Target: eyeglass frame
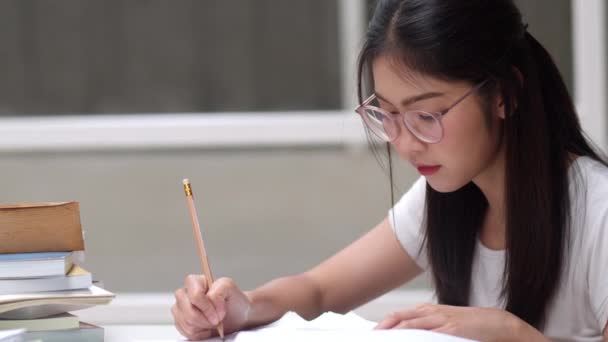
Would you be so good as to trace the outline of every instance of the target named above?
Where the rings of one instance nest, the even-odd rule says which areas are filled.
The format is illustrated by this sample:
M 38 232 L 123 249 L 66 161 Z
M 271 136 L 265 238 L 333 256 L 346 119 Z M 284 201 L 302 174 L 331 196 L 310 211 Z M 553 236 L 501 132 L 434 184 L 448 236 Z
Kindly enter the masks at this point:
M 399 131 L 397 135 L 391 139 L 386 132 L 386 135 L 388 140 L 380 136 L 371 128 L 372 124 L 368 121 L 368 116 L 365 111 L 365 109 L 370 109 L 392 119 L 400 117 L 405 127 L 418 139 L 426 143 L 435 144 L 442 141 L 444 134 L 444 129 L 441 118 L 470 95 L 479 89 L 489 81 L 486 79 L 473 87 L 444 110 L 437 112 L 430 112 L 422 110 L 414 110 L 397 113 L 392 113 L 378 107 L 369 105 L 370 102 L 378 98 L 375 93 L 371 95 L 354 109 L 357 114 L 359 114 L 369 130 L 381 139 L 386 141 L 391 142 L 397 139 L 401 132 Z M 438 123 L 441 130 L 441 135 L 437 141 L 433 141 L 414 131 L 409 125 L 405 119 L 407 113 L 420 112 L 431 115 L 436 122 Z M 387 131 L 383 128 L 383 132 Z

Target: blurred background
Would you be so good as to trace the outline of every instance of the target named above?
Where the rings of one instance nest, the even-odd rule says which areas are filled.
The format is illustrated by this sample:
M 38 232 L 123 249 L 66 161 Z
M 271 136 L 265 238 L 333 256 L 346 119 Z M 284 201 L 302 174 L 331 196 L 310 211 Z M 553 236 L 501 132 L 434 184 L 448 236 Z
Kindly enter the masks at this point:
M 201 273 L 181 182 L 186 176 L 192 180 L 205 241 L 215 276 L 232 276 L 243 289 L 255 287 L 277 276 L 304 271 L 348 244 L 383 219 L 391 204 L 387 170 L 373 157 L 355 112 L 355 60 L 374 1 L 352 0 L 182 0 L 104 0 L 4 0 L 0 2 L 0 196 L 2 202 L 79 200 L 86 243 L 86 268 L 110 290 L 123 295 L 162 295 L 165 305 L 188 273 Z M 602 0 L 516 0 L 533 34 L 546 46 L 557 62 L 580 111 L 584 129 L 605 150 L 608 128 L 606 109 L 606 9 Z M 397 197 L 407 190 L 417 172 L 398 162 L 394 167 Z M 428 280 L 423 276 L 399 290 L 428 293 Z

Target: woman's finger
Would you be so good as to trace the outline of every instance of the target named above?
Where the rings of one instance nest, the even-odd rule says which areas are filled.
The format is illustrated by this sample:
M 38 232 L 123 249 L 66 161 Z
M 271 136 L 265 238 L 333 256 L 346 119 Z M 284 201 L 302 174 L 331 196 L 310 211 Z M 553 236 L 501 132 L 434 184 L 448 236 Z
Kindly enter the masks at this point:
M 215 308 L 219 321 L 223 320 L 226 314 L 226 305 L 225 303 L 230 293 L 236 286 L 232 280 L 227 278 L 220 278 L 213 283 L 207 294 Z
M 185 284 L 184 288 L 190 302 L 193 305 L 202 312 L 205 317 L 212 325 L 216 325 L 219 321 L 213 305 L 207 297 L 207 293 L 209 289 L 209 285 L 205 276 L 203 275 L 190 274 L 186 277 L 184 282 Z
M 206 277 L 203 275 L 190 274 L 185 278 L 184 283 L 184 288 L 188 290 L 189 291 L 206 293 L 208 289 L 208 285 Z
M 378 323 L 374 328 L 375 329 L 390 329 L 400 322 L 401 322 L 401 320 L 395 316 L 388 316 Z
M 211 298 L 212 303 L 215 308 L 218 318 L 219 321 L 223 321 L 226 315 L 226 310 L 225 299 L 222 295 L 218 295 Z
M 184 322 L 183 316 L 180 311 L 177 307 L 178 306 L 174 305 L 171 310 L 172 314 L 173 314 L 176 330 L 183 336 L 191 340 L 194 334 L 194 330 L 192 327 L 188 327 Z
M 173 316 L 174 320 L 174 324 L 176 328 L 181 335 L 185 337 L 188 337 L 183 327 L 183 324 L 179 310 L 175 304 L 171 309 L 171 312 Z
M 189 301 L 196 309 L 202 313 L 208 322 L 214 326 L 219 323 L 219 318 L 216 312 L 215 307 L 207 295 L 206 282 L 201 282 L 200 279 L 189 278 L 191 279 L 186 281 L 188 285 L 185 290 L 187 296 Z
M 214 326 L 200 310 L 192 304 L 190 299 L 187 294 L 185 289 L 179 289 L 176 293 L 176 305 L 185 326 L 193 326 L 202 329 L 209 329 Z
M 439 328 L 445 324 L 445 318 L 441 315 L 429 315 L 431 316 L 426 316 L 415 318 L 410 320 L 406 320 L 402 321 L 396 325 L 395 325 L 393 329 L 415 329 L 430 330 Z
M 212 336 L 212 330 L 206 329 L 200 329 L 186 325 L 183 321 L 180 315 L 175 316 L 175 325 L 176 329 L 181 335 L 189 340 L 199 340 L 206 339 Z
M 401 322 L 417 318 L 425 315 L 429 311 L 427 308 L 428 305 L 421 305 L 414 309 L 399 311 L 391 313 L 376 326 L 375 329 L 391 329 Z

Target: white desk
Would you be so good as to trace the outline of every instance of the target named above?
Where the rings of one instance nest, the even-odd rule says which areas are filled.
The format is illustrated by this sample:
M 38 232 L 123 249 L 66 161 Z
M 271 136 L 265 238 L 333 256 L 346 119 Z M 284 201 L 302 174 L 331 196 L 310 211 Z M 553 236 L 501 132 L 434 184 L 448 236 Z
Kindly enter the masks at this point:
M 170 309 L 175 300 L 171 293 L 160 293 L 158 294 L 118 294 L 110 305 L 96 307 L 75 312 L 83 321 L 103 326 L 105 330 L 105 342 L 124 342 L 140 340 L 174 341 L 180 339 L 180 335 L 174 327 Z M 384 318 L 386 314 L 396 310 L 414 306 L 420 303 L 432 301 L 432 292 L 428 290 L 398 290 L 384 295 L 365 305 L 355 310 L 357 314 L 369 320 L 378 321 Z
M 173 325 L 104 325 L 105 333 L 105 342 L 125 342 L 138 340 L 163 341 L 178 341 L 182 338 Z
M 173 326 L 167 325 L 109 325 L 105 327 L 105 342 L 132 342 L 136 341 L 141 342 L 171 342 L 183 340 Z M 390 331 L 378 332 L 368 331 L 362 333 L 383 333 L 380 338 L 376 335 L 372 338 L 368 335 L 360 336 L 361 333 L 356 333 L 349 335 L 347 342 L 354 338 L 358 341 L 374 341 L 378 340 L 389 341 L 401 341 L 405 340 L 426 341 L 448 341 L 453 342 L 470 341 L 452 336 L 442 335 L 428 336 L 425 334 L 435 334 L 430 332 L 424 332 L 424 336 L 420 330 L 402 331 L 394 330 L 396 331 Z M 309 338 L 303 339 L 301 338 L 297 341 L 309 341 Z M 273 335 L 275 341 L 278 335 Z M 328 341 L 327 336 L 322 341 Z M 217 341 L 220 339 L 216 338 L 211 341 Z M 407 337 L 402 334 L 408 333 Z M 285 332 L 280 332 L 281 336 Z M 309 335 L 313 337 L 318 335 Z

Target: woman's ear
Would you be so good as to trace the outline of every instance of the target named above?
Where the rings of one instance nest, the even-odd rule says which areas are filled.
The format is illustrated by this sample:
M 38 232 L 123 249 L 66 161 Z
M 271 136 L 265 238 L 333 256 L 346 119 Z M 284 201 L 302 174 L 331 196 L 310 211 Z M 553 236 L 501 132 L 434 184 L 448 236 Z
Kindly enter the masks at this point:
M 520 87 L 523 88 L 524 83 L 524 79 L 523 75 L 519 69 L 515 66 L 513 64 L 512 69 L 517 78 L 519 82 Z
M 516 77 L 519 84 L 519 90 L 517 91 L 518 95 L 522 90 L 524 86 L 524 81 L 525 83 L 524 77 L 520 70 L 520 69 L 513 65 L 512 70 Z M 509 114 L 513 114 L 513 113 L 518 107 L 518 98 L 514 98 L 512 112 Z
M 495 107 L 496 113 L 497 113 L 499 118 L 504 119 L 505 119 L 505 109 L 504 100 L 502 99 L 502 95 L 497 95 L 496 98 L 499 101 L 495 101 Z
M 505 119 L 506 115 L 506 111 L 505 104 L 503 96 L 501 89 L 501 86 L 499 85 L 496 90 L 494 96 L 494 98 L 493 102 L 494 112 L 497 113 L 499 118 L 501 119 Z
M 506 108 L 503 96 L 499 85 L 496 95 L 496 105 L 495 109 L 501 119 L 505 119 L 506 115 Z M 524 78 L 521 72 L 516 66 L 512 66 L 512 70 L 518 80 L 520 89 L 523 88 L 524 82 Z M 515 100 L 512 107 L 512 111 L 515 111 L 517 109 L 518 105 L 517 101 Z

